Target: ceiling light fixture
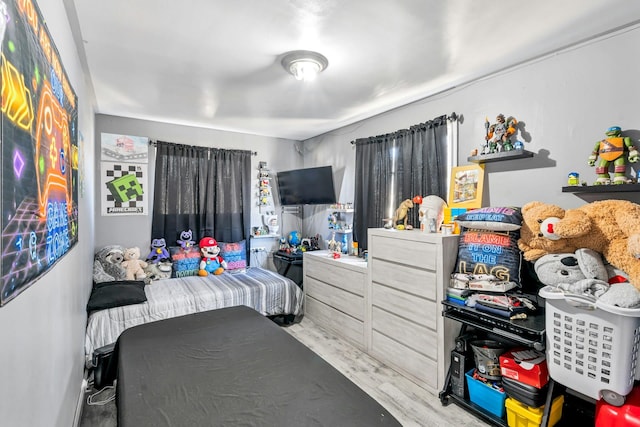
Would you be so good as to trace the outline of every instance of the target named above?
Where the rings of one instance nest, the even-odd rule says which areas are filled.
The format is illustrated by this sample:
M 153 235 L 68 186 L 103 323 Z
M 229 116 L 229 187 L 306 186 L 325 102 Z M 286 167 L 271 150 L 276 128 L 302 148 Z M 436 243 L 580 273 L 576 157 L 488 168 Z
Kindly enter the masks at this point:
M 305 81 L 311 81 L 328 66 L 328 59 L 317 52 L 302 50 L 287 53 L 283 58 L 281 62 L 283 67 L 298 80 Z

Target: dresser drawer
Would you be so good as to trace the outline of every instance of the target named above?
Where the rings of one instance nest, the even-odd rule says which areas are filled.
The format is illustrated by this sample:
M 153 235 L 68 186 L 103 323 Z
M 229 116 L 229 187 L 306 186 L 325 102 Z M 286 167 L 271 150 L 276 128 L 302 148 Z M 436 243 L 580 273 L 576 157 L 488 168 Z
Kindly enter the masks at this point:
M 404 264 L 414 266 L 425 269 L 435 269 L 438 252 L 438 245 L 426 242 L 408 242 L 402 239 L 389 237 L 373 236 L 373 241 L 370 242 L 371 250 L 370 257 L 384 259 L 399 264 Z
M 409 348 L 404 346 L 380 333 L 372 331 L 372 356 L 387 364 L 400 372 L 405 374 L 408 378 L 424 388 L 428 388 L 432 393 L 438 393 L 437 374 L 437 362 Z
M 436 301 L 436 274 L 432 271 L 397 264 L 383 260 L 377 259 L 371 261 L 371 281 L 375 283 L 381 283 L 387 286 L 425 298 Z
M 426 328 L 403 318 L 375 307 L 374 306 L 371 315 L 371 325 L 374 330 L 381 333 L 410 348 L 425 356 L 427 356 L 434 360 L 438 359 L 438 334 L 432 329 Z
M 326 328 L 347 339 L 358 346 L 359 348 L 364 349 L 364 326 L 363 322 L 345 314 L 307 295 L 305 299 L 305 318 L 308 318 L 321 327 Z
M 358 271 L 354 271 L 347 268 L 342 268 L 339 263 L 335 262 L 331 263 L 326 263 L 320 260 L 315 259 L 312 257 L 305 257 L 303 267 L 305 279 L 304 285 L 307 290 L 306 278 L 310 277 L 323 282 L 328 283 L 336 287 L 358 295 L 363 297 L 366 278 L 366 270 Z
M 398 315 L 408 319 L 420 325 L 436 331 L 436 318 L 442 314 L 438 312 L 438 306 L 434 301 L 418 298 L 412 295 L 383 286 L 374 282 L 371 287 L 372 291 L 372 306 L 382 308 L 387 311 Z
M 304 280 L 304 284 L 306 295 L 324 303 L 361 321 L 364 321 L 364 297 L 356 295 L 320 281 L 307 275 Z

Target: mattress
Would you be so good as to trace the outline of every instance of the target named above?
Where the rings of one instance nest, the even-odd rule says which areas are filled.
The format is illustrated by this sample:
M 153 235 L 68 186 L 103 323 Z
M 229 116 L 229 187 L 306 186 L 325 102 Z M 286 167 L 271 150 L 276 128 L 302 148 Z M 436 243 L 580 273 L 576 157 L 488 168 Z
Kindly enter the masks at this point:
M 240 306 L 194 314 L 142 325 L 127 330 L 120 337 L 116 346 L 118 369 L 116 398 L 119 427 L 164 426 L 368 426 L 400 426 L 399 422 L 382 406 L 342 374 L 274 323 L 251 308 Z
M 93 313 L 88 318 L 85 339 L 85 351 L 86 361 L 89 367 L 93 350 L 115 342 L 120 334 L 128 328 L 146 323 L 213 309 L 243 305 L 250 307 L 265 316 L 286 314 L 299 315 L 303 313 L 303 294 L 301 289 L 291 280 L 272 271 L 257 267 L 251 267 L 244 273 L 226 273 L 219 275 L 210 275 L 205 277 L 193 276 L 160 280 L 144 287 L 148 302 L 101 310 Z

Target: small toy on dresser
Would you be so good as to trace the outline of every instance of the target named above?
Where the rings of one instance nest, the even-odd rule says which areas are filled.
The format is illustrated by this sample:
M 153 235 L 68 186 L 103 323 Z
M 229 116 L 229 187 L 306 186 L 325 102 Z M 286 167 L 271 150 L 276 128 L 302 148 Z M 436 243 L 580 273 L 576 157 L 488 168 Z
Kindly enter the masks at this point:
M 219 255 L 221 250 L 216 240 L 211 237 L 205 237 L 199 241 L 199 245 L 202 256 L 198 273 L 199 276 L 207 276 L 211 273 L 215 275 L 222 274 L 227 267 L 227 264 L 223 257 Z
M 413 225 L 407 224 L 408 216 L 408 210 L 414 206 L 414 202 L 410 199 L 406 199 L 401 202 L 399 207 L 396 210 L 392 218 L 384 218 L 383 220 L 385 223 L 384 228 L 394 228 L 400 230 L 409 230 L 413 228 Z

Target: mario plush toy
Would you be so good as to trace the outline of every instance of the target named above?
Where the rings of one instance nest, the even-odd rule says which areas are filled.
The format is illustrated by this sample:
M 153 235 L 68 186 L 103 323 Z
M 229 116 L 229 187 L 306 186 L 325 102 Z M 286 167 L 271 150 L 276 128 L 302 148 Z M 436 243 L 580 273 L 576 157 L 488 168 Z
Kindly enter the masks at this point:
M 210 273 L 217 275 L 222 274 L 227 267 L 226 261 L 219 255 L 220 249 L 215 239 L 211 237 L 205 237 L 200 240 L 199 245 L 202 256 L 198 273 L 199 276 L 206 276 Z

